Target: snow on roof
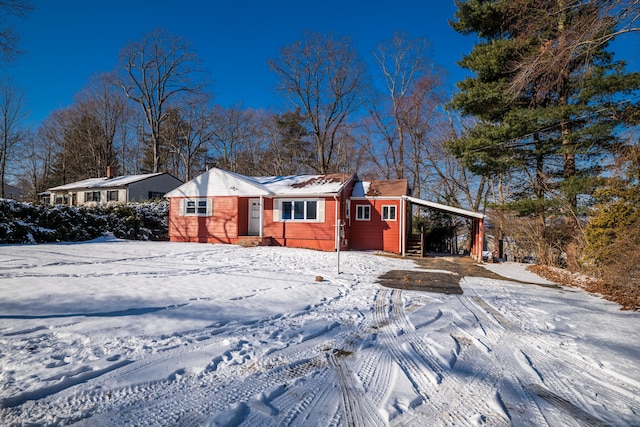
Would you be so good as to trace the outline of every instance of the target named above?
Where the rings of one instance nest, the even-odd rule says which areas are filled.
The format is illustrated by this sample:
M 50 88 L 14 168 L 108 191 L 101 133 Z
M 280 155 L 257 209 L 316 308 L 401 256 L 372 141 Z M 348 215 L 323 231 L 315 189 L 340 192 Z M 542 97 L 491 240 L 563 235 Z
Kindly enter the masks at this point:
M 212 168 L 208 171 L 168 193 L 164 197 L 192 197 L 215 196 L 241 196 L 245 197 L 258 196 L 293 196 L 331 194 L 338 193 L 353 175 L 341 174 L 315 175 L 279 176 L 263 177 L 250 177 L 216 168 Z
M 261 184 L 273 194 L 280 195 L 298 195 L 321 194 L 334 194 L 339 192 L 347 181 L 351 180 L 352 175 L 342 174 L 328 174 L 326 175 L 305 175 L 287 176 L 265 177 L 254 177 L 253 179 Z
M 355 183 L 352 193 L 352 197 L 398 197 L 407 195 L 408 191 L 408 185 L 407 180 L 401 179 L 403 180 L 384 180 L 360 181 Z
M 121 187 L 156 176 L 162 175 L 164 173 L 149 173 L 151 174 L 127 175 L 116 177 L 109 179 L 105 177 L 97 178 L 91 178 L 55 187 L 49 188 L 48 191 L 61 191 L 85 188 L 102 188 Z
M 194 197 L 217 196 L 252 196 L 269 195 L 270 191 L 257 181 L 252 178 L 242 175 L 216 168 L 212 168 L 202 174 L 171 191 L 165 194 L 165 197 Z

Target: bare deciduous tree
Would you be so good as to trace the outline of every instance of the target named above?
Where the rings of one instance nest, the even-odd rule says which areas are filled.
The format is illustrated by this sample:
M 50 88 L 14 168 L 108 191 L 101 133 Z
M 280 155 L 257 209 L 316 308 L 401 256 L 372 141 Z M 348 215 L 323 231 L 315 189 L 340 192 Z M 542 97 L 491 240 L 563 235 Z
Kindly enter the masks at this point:
M 99 130 L 89 142 L 86 147 L 91 153 L 93 171 L 92 176 L 103 176 L 108 166 L 112 166 L 114 173 L 118 165 L 117 154 L 121 149 L 121 145 L 127 143 L 127 129 L 130 124 L 132 113 L 123 94 L 118 90 L 116 77 L 111 74 L 102 74 L 94 77 L 89 84 L 76 98 L 79 110 L 92 117 Z
M 409 126 L 416 123 L 409 123 L 409 116 L 415 116 L 413 112 L 434 87 L 428 87 L 424 84 L 418 84 L 421 79 L 430 74 L 433 67 L 427 55 L 429 45 L 426 39 L 408 39 L 405 34 L 395 34 L 391 39 L 380 43 L 374 55 L 385 85 L 385 94 L 376 98 L 374 102 L 370 104 L 370 114 L 379 132 L 387 146 L 386 155 L 390 158 L 396 179 L 405 179 L 406 141 Z
M 25 138 L 25 131 L 20 124 L 26 117 L 26 107 L 23 94 L 8 82 L 0 82 L 0 197 L 5 197 L 4 193 L 9 161 L 13 155 Z
M 592 57 L 605 45 L 622 34 L 640 31 L 640 0 L 588 0 L 584 1 L 566 0 L 515 0 L 510 2 L 505 2 L 505 14 L 511 18 L 504 30 L 509 32 L 524 45 L 528 45 L 530 37 L 543 37 L 541 45 L 532 55 L 530 51 L 518 61 L 512 64 L 515 74 L 509 88 L 515 94 L 519 93 L 535 82 L 538 90 L 543 94 L 555 90 L 563 84 L 569 69 L 575 66 L 575 62 L 587 65 L 592 61 Z
M 9 21 L 8 17 L 10 16 L 25 17 L 27 13 L 34 8 L 29 0 L 0 0 L 0 21 L 2 26 L 0 29 L 0 59 L 7 61 L 11 61 L 20 51 L 17 46 L 18 44 L 18 37 L 13 27 L 4 25 Z
M 159 159 L 159 148 L 162 123 L 167 119 L 168 105 L 181 94 L 188 93 L 198 93 L 204 85 L 197 81 L 198 62 L 197 57 L 191 50 L 189 43 L 180 38 L 169 35 L 163 30 L 156 30 L 143 37 L 141 41 L 129 43 L 121 52 L 121 64 L 124 74 L 121 79 L 121 84 L 127 97 L 137 103 L 141 108 L 145 122 L 149 129 L 152 148 L 153 164 L 153 172 L 158 172 L 160 168 Z
M 238 107 L 231 107 L 227 108 L 220 106 L 215 106 L 211 114 L 212 134 L 212 145 L 214 156 L 214 161 L 217 166 L 234 172 L 243 173 L 251 173 L 251 167 L 245 162 L 240 162 L 242 155 L 252 151 L 252 145 L 255 145 L 260 135 L 259 128 L 260 123 L 254 111 L 249 110 Z
M 170 173 L 186 182 L 205 169 L 205 160 L 208 149 L 213 137 L 213 131 L 210 116 L 211 112 L 208 106 L 209 97 L 202 95 L 188 95 L 181 100 L 179 109 L 172 110 L 171 118 L 165 122 L 167 126 L 163 135 L 167 140 L 168 154 L 172 157 L 168 163 L 174 164 L 169 169 Z
M 313 166 L 318 173 L 327 173 L 337 170 L 337 153 L 340 143 L 341 128 L 346 125 L 349 115 L 360 107 L 362 94 L 366 83 L 364 65 L 351 45 L 350 38 L 335 38 L 331 35 L 304 32 L 301 39 L 282 49 L 278 60 L 270 60 L 270 66 L 279 78 L 278 90 L 292 99 L 305 117 L 316 145 L 316 160 Z

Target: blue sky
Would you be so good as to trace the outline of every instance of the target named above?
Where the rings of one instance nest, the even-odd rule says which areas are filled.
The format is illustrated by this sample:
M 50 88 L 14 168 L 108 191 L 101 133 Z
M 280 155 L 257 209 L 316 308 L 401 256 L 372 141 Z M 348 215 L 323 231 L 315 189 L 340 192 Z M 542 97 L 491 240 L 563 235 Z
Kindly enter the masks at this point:
M 55 109 L 66 108 L 94 74 L 112 70 L 117 66 L 119 51 L 129 42 L 158 27 L 165 28 L 172 34 L 189 40 L 202 63 L 214 80 L 213 90 L 216 102 L 226 106 L 238 104 L 254 108 L 278 108 L 279 100 L 273 90 L 275 77 L 268 67 L 267 60 L 278 56 L 279 49 L 298 39 L 304 29 L 351 36 L 358 52 L 368 60 L 377 43 L 392 36 L 396 32 L 405 32 L 411 37 L 427 37 L 431 42 L 434 61 L 447 70 L 450 88 L 466 74 L 455 63 L 473 48 L 473 38 L 456 34 L 448 24 L 456 10 L 453 0 L 397 0 L 393 1 L 329 0 L 322 1 L 260 0 L 95 0 L 33 0 L 35 8 L 25 20 L 16 20 L 15 25 L 21 36 L 21 47 L 26 53 L 4 70 L 25 93 L 30 111 L 30 122 L 37 124 Z M 640 52 L 638 38 L 626 37 L 623 57 L 637 71 Z

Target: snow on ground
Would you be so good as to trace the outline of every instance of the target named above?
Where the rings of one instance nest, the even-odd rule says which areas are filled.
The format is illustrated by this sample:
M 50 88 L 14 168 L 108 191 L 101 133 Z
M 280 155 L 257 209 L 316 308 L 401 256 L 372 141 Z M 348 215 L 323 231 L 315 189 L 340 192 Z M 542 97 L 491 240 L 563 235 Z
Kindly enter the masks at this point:
M 227 245 L 138 242 L 104 239 L 87 243 L 44 245 L 0 246 L 0 422 L 4 425 L 26 424 L 55 425 L 310 425 L 391 426 L 400 425 L 538 425 L 543 426 L 640 425 L 640 313 L 620 311 L 616 305 L 578 289 L 550 286 L 518 264 L 497 264 L 486 267 L 509 278 L 544 284 L 538 285 L 476 277 L 461 277 L 463 296 L 386 289 L 375 283 L 378 276 L 389 270 L 417 268 L 413 261 L 355 252 L 341 252 L 341 274 L 337 274 L 337 254 L 277 247 L 244 248 Z

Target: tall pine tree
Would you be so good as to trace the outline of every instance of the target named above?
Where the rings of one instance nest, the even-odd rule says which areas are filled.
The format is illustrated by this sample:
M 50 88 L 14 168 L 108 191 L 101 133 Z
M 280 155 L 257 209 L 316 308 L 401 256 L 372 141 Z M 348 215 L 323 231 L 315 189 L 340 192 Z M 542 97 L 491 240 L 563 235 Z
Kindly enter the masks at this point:
M 636 73 L 626 73 L 623 62 L 615 60 L 605 44 L 588 44 L 590 49 L 577 49 L 575 40 L 584 35 L 585 23 L 599 16 L 599 1 L 555 0 L 469 0 L 456 2 L 458 9 L 452 26 L 458 32 L 469 35 L 475 34 L 479 40 L 472 52 L 462 58 L 460 65 L 474 73 L 457 85 L 461 91 L 453 97 L 451 106 L 465 115 L 477 118 L 476 124 L 461 137 L 449 144 L 449 149 L 473 171 L 484 176 L 508 178 L 514 190 L 507 199 L 499 200 L 502 208 L 516 211 L 521 215 L 537 218 L 540 239 L 548 243 L 544 254 L 538 253 L 544 261 L 554 263 L 577 232 L 574 221 L 580 214 L 582 196 L 590 192 L 607 162 L 622 143 L 617 136 L 620 124 L 617 116 L 630 104 L 625 102 L 640 86 L 640 76 Z M 545 58 L 557 58 L 561 55 L 567 58 L 559 62 L 545 62 Z M 601 31 L 613 31 L 610 25 Z

